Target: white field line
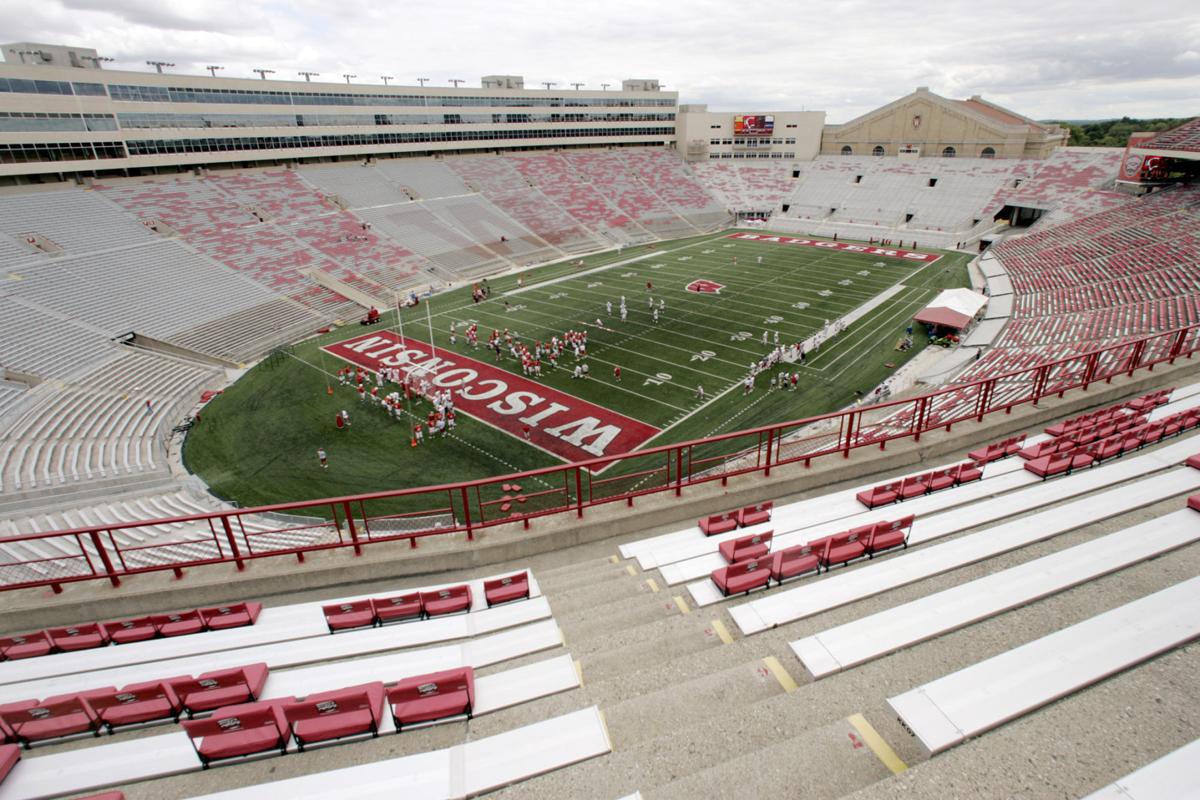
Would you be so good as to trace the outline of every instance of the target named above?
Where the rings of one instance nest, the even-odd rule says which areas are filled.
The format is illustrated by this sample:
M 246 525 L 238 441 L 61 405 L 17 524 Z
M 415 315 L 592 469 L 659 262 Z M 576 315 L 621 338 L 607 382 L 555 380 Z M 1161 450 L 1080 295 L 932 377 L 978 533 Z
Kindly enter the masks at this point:
M 669 250 L 656 250 L 624 260 L 603 265 L 575 273 L 569 273 L 557 278 L 518 288 L 505 293 L 507 295 L 515 295 L 574 279 L 583 277 L 600 272 L 638 262 L 653 257 L 659 257 L 700 245 L 709 244 L 725 237 L 725 232 L 715 237 L 692 243 Z

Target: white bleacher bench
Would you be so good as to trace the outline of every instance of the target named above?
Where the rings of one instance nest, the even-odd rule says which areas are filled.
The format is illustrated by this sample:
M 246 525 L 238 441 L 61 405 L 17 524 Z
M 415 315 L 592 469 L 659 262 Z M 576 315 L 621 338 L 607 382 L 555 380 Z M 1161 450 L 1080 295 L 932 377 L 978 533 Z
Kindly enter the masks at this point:
M 1124 670 L 1200 637 L 1200 577 L 1196 577 L 1066 628 L 888 699 L 900 720 L 929 754 L 936 754 Z
M 93 672 L 238 649 L 326 636 L 328 631 L 321 609 L 323 603 L 355 602 L 365 597 L 352 596 L 316 602 L 264 608 L 252 627 L 210 631 L 194 636 L 161 638 L 78 652 L 53 654 L 33 660 L 26 659 L 0 662 L 0 686 L 86 672 Z M 550 617 L 550 610 L 531 571 L 529 577 L 530 600 L 515 604 L 505 613 L 491 613 L 487 606 L 483 583 L 496 577 L 470 580 L 473 601 L 472 612 L 444 625 L 425 627 L 417 625 L 406 628 L 404 646 L 415 646 L 496 631 Z M 438 590 L 447 584 L 399 589 L 393 594 Z
M 1088 795 L 1082 800 L 1166 800 L 1170 798 L 1185 798 L 1194 794 L 1200 783 L 1200 738 Z
M 1007 611 L 1200 540 L 1200 519 L 1194 511 L 1185 509 L 984 577 L 791 642 L 790 647 L 814 678 L 824 677 Z
M 730 615 L 744 635 L 756 633 L 970 564 L 1175 496 L 1200 488 L 1200 472 L 1186 467 L 1123 485 L 1107 492 L 1102 503 L 1087 497 L 933 547 L 910 550 L 892 558 L 745 603 L 730 609 Z
M 26 761 L 21 770 L 13 773 L 0 787 L 0 800 L 47 798 L 195 771 L 202 767 L 186 732 L 174 730 L 166 734 L 48 755 Z M 474 717 L 577 687 L 578 675 L 569 654 L 477 679 Z M 279 783 L 221 794 L 231 796 L 264 796 L 265 789 L 278 798 Z M 374 672 L 373 679 L 393 681 L 398 677 L 396 673 Z M 379 733 L 396 733 L 390 714 Z M 321 668 L 330 676 L 336 675 L 342 664 L 331 664 Z M 397 788 L 394 781 L 389 787 L 393 798 Z M 287 750 L 295 754 L 296 746 L 292 741 Z M 563 735 L 569 742 L 571 730 L 563 730 Z M 480 779 L 481 788 L 489 788 L 486 779 Z M 546 740 L 538 744 L 549 751 Z M 519 773 L 506 783 L 524 776 Z
M 410 631 L 415 625 L 401 625 L 350 632 L 333 637 L 319 637 L 179 658 L 166 662 L 154 662 L 87 672 L 88 686 L 124 685 L 161 679 L 166 664 L 178 674 L 195 674 L 260 662 L 266 663 L 272 669 L 298 667 L 328 660 L 361 657 L 420 644 Z M 466 665 L 480 666 L 559 646 L 563 637 L 554 619 L 543 619 L 495 633 L 419 650 L 408 650 L 398 656 L 406 666 L 395 667 L 403 673 L 417 674 Z M 0 688 L 0 702 L 11 702 L 79 692 L 82 678 L 80 673 L 8 684 Z M 431 628 L 442 628 L 445 623 L 468 619 L 470 615 L 456 618 L 445 618 L 424 623 Z M 458 639 L 474 635 L 455 625 Z M 519 608 L 519 603 L 494 610 L 511 612 Z M 445 638 L 440 637 L 432 643 L 445 642 Z
M 926 542 L 1069 498 L 1117 484 L 1162 468 L 1162 459 L 1148 457 L 1144 460 L 1130 459 L 1095 470 L 1071 476 L 1052 486 L 1037 483 L 1021 490 L 971 503 L 948 502 L 956 492 L 964 492 L 957 500 L 982 496 L 966 487 L 909 501 L 902 506 L 889 506 L 873 511 L 830 525 L 815 526 L 775 537 L 775 550 L 806 544 L 844 529 L 900 517 L 897 512 L 925 512 L 953 506 L 953 510 L 945 510 L 933 516 L 918 515 L 917 530 L 908 542 L 915 544 Z M 709 555 L 661 567 L 660 572 L 665 583 L 672 585 L 697 578 L 721 566 L 717 556 Z M 720 600 L 703 581 L 688 584 L 688 588 L 697 604 L 704 606 Z M 993 488 L 1002 484 L 1002 478 L 993 483 Z M 938 497 L 948 498 L 938 503 Z

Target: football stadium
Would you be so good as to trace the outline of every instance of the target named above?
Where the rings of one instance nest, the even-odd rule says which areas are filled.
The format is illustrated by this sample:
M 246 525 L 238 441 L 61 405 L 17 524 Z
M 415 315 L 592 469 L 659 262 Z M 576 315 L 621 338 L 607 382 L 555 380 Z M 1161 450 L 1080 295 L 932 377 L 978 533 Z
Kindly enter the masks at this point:
M 185 73 L 108 67 L 102 50 L 20 41 L 0 51 L 0 800 L 36 798 L 756 798 L 1192 798 L 1200 789 L 1200 143 L 1200 118 L 1129 136 L 1123 148 L 1069 145 L 1069 131 L 976 94 L 960 100 L 922 87 L 837 125 L 823 111 L 711 110 L 647 77 L 569 90 L 507 74 L 440 85 L 298 79 Z

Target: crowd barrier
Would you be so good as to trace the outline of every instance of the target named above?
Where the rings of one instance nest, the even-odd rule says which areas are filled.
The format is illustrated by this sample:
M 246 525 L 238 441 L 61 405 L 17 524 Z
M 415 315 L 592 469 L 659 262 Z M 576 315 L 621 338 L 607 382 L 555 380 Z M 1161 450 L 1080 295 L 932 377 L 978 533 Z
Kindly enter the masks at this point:
M 0 590 L 47 586 L 60 593 L 63 583 L 105 579 L 117 587 L 126 575 L 172 569 L 178 577 L 194 566 L 232 562 L 240 570 L 250 559 L 291 556 L 302 562 L 308 552 L 348 548 L 357 555 L 372 544 L 406 542 L 414 549 L 423 537 L 462 534 L 470 542 L 478 530 L 502 524 L 524 523 L 549 515 L 572 514 L 582 518 L 589 507 L 621 500 L 632 506 L 637 496 L 665 492 L 681 493 L 684 487 L 753 472 L 768 474 L 778 466 L 841 456 L 863 447 L 885 448 L 890 440 L 919 438 L 924 433 L 1000 413 L 1053 396 L 1187 357 L 1197 350 L 1200 327 L 1184 327 L 912 398 L 856 407 L 819 416 L 585 461 L 458 483 L 15 536 L 0 539 L 6 553 L 38 551 L 39 557 L 0 562 Z M 182 532 L 168 541 L 155 542 L 166 525 Z

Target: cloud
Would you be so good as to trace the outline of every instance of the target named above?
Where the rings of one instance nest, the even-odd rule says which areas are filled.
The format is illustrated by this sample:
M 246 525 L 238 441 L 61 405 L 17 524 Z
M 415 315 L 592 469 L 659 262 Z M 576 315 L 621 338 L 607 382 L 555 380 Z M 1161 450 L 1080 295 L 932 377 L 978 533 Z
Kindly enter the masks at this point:
M 175 61 L 173 72 L 202 74 L 206 64 L 223 65 L 223 77 L 253 78 L 252 67 L 276 69 L 276 78 L 294 78 L 299 70 L 316 70 L 322 81 L 341 82 L 341 73 L 356 73 L 358 83 L 380 83 L 379 75 L 396 76 L 394 83 L 412 85 L 423 76 L 442 86 L 455 77 L 477 86 L 481 75 L 522 74 L 527 84 L 580 82 L 593 89 L 631 77 L 659 78 L 686 103 L 707 103 L 713 111 L 825 109 L 829 122 L 844 122 L 924 85 L 955 99 L 980 94 L 1032 117 L 1094 118 L 1132 114 L 1179 116 L 1197 112 L 1195 97 L 1200 97 L 1200 23 L 1191 0 L 1144 0 L 1137 6 L 1010 0 L 1001 6 L 987 6 L 972 0 L 912 0 L 900 14 L 894 4 L 865 0 L 747 8 L 719 0 L 691 0 L 686 4 L 649 0 L 562 3 L 545 0 L 444 0 L 440 3 L 380 3 L 375 0 L 258 0 L 10 0 L 0 5 L 0 29 L 13 39 L 90 46 L 115 59 L 114 68 L 144 70 L 148 58 Z

